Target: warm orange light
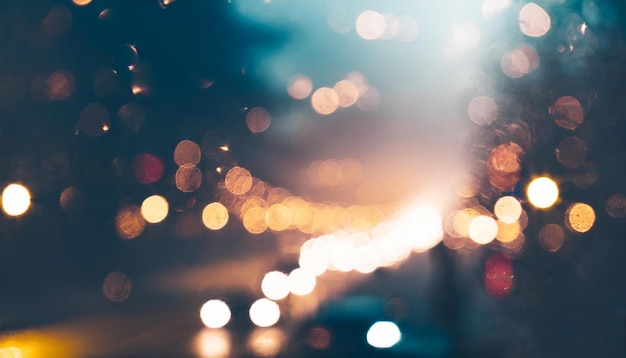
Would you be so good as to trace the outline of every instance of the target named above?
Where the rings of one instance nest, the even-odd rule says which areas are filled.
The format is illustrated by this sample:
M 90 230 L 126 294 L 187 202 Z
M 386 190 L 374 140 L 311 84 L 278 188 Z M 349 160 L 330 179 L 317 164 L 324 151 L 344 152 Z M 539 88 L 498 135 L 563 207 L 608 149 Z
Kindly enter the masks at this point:
M 119 236 L 123 239 L 132 239 L 137 237 L 145 230 L 146 222 L 140 212 L 140 208 L 134 205 L 129 206 L 126 206 L 120 209 L 116 217 L 116 230 Z
M 279 203 L 270 206 L 267 211 L 267 222 L 268 226 L 271 230 L 278 231 L 282 231 L 288 229 L 291 225 L 293 221 L 293 212 L 286 206 Z
M 331 114 L 336 111 L 339 105 L 339 98 L 337 94 L 334 89 L 327 87 L 321 87 L 312 94 L 311 100 L 311 104 L 313 109 L 318 113 L 323 115 L 327 115 Z
M 236 166 L 229 170 L 226 175 L 225 180 L 225 185 L 227 190 L 234 194 L 239 195 L 244 194 L 249 191 L 252 185 L 253 180 L 251 175 L 249 171 L 241 167 Z
M 177 188 L 181 191 L 187 193 L 192 192 L 196 190 L 201 186 L 202 182 L 202 174 L 201 170 L 192 164 L 183 164 L 176 172 L 175 179 Z
M 281 351 L 286 341 L 286 338 L 283 332 L 277 328 L 257 328 L 252 333 L 249 339 L 248 344 L 253 353 L 257 356 L 262 357 L 274 357 Z
M 568 228 L 577 233 L 584 233 L 588 231 L 593 227 L 596 218 L 594 209 L 590 205 L 583 203 L 573 203 L 567 210 L 565 215 Z
M 268 226 L 266 219 L 266 211 L 265 207 L 258 206 L 254 206 L 241 213 L 243 216 L 243 225 L 245 229 L 249 232 L 253 234 L 259 234 L 264 233 Z
M 521 232 L 521 227 L 518 222 L 510 223 L 505 223 L 499 220 L 497 222 L 498 227 L 498 231 L 496 239 L 502 243 L 510 243 L 517 239 Z
M 209 204 L 203 209 L 202 216 L 202 221 L 205 227 L 211 230 L 218 230 L 224 227 L 228 221 L 229 217 L 228 211 L 224 205 L 218 202 L 214 202 Z
M 199 333 L 196 337 L 195 343 L 196 343 L 195 347 L 199 357 L 204 358 L 226 358 L 230 356 L 231 350 L 231 338 L 229 333 L 224 329 L 210 329 L 206 328 L 199 332 Z

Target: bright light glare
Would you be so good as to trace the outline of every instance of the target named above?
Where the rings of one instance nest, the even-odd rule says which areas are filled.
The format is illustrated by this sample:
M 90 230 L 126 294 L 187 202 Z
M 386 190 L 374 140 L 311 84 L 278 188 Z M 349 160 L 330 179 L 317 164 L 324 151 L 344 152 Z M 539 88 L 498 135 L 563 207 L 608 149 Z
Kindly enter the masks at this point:
M 547 12 L 540 6 L 534 3 L 528 3 L 520 10 L 519 17 L 519 26 L 522 33 L 530 37 L 540 37 L 546 34 L 550 30 L 551 24 L 551 19 Z
M 209 329 L 203 329 L 196 337 L 196 350 L 200 357 L 205 358 L 225 358 L 230 356 L 231 348 L 231 339 L 229 333 L 222 329 L 217 330 Z
M 316 279 L 315 275 L 301 268 L 296 268 L 290 273 L 288 277 L 289 281 L 289 288 L 291 292 L 296 295 L 306 295 L 312 292 L 316 285 Z
M 206 327 L 211 328 L 220 328 L 226 325 L 230 320 L 231 316 L 231 312 L 227 304 L 220 300 L 214 299 L 206 302 L 202 307 L 200 311 L 200 316 L 203 323 Z
M 289 281 L 287 275 L 281 272 L 277 271 L 273 271 L 267 273 L 264 277 L 261 284 L 261 289 L 264 295 L 268 298 L 274 300 L 279 300 L 285 298 L 289 293 Z
M 511 224 L 516 222 L 520 217 L 522 212 L 522 208 L 519 200 L 514 197 L 510 196 L 504 196 L 497 200 L 494 206 L 494 213 L 498 219 L 504 223 Z
M 476 25 L 470 22 L 465 22 L 452 25 L 452 37 L 455 45 L 459 48 L 463 50 L 471 49 L 477 45 L 480 39 L 480 32 Z
M 552 206 L 557 200 L 559 195 L 559 190 L 557 185 L 552 179 L 545 177 L 541 177 L 533 180 L 529 185 L 527 189 L 527 196 L 532 205 L 538 208 L 548 208 Z
M 369 10 L 363 12 L 357 17 L 356 24 L 356 31 L 360 37 L 366 40 L 374 40 L 380 38 L 384 34 L 386 25 L 385 17 L 381 14 L 374 11 Z
M 393 223 L 394 227 L 395 237 L 405 237 L 411 242 L 412 249 L 419 252 L 423 252 L 437 245 L 441 240 L 443 236 L 442 218 L 439 212 L 432 208 L 427 206 L 420 206 L 408 211 L 396 221 Z
M 7 347 L 5 348 L 0 348 L 0 357 L 5 358 L 23 358 L 24 356 L 22 352 L 23 351 L 16 347 Z
M 203 223 L 208 229 L 213 230 L 218 230 L 224 227 L 228 221 L 229 217 L 228 211 L 224 205 L 218 202 L 214 202 L 207 205 L 203 210 L 202 215 L 202 219 Z
M 512 0 L 484 0 L 482 6 L 482 10 L 483 16 L 487 19 L 499 14 L 505 10 L 512 5 Z
M 486 244 L 492 241 L 496 238 L 498 231 L 498 226 L 496 221 L 492 217 L 481 215 L 474 218 L 471 222 L 469 226 L 469 237 L 475 242 L 479 244 Z
M 300 254 L 299 261 L 299 265 L 303 268 L 317 276 L 321 275 L 326 272 L 329 266 L 329 258 L 326 252 L 322 249 L 314 246 L 306 247 L 306 249 L 304 244 Z
M 352 243 L 348 240 L 341 240 L 335 237 L 331 237 L 334 239 L 326 243 L 326 249 L 329 253 L 330 263 L 330 267 L 341 272 L 348 272 L 354 269 L 357 262 L 356 251 Z
M 3 209 L 7 215 L 14 216 L 19 216 L 23 214 L 27 211 L 30 206 L 31 201 L 31 197 L 29 192 L 27 188 L 22 185 L 18 184 L 9 184 L 4 190 L 2 194 L 2 205 Z
M 158 223 L 164 220 L 168 216 L 169 206 L 167 200 L 163 197 L 158 195 L 154 195 L 145 199 L 143 202 L 140 210 L 143 217 L 148 223 Z
M 367 333 L 367 343 L 376 348 L 389 348 L 393 346 L 398 343 L 401 339 L 401 334 L 400 330 L 396 324 L 392 322 L 386 321 L 380 321 L 373 324 L 369 329 Z
M 277 323 L 280 317 L 280 309 L 278 304 L 266 298 L 261 298 L 254 302 L 251 306 L 249 311 L 249 315 L 251 320 L 256 326 L 263 327 L 269 327 Z
M 281 330 L 277 328 L 256 328 L 250 336 L 248 344 L 249 346 L 256 356 L 263 357 L 274 357 L 280 352 L 284 345 L 286 340 L 285 336 Z

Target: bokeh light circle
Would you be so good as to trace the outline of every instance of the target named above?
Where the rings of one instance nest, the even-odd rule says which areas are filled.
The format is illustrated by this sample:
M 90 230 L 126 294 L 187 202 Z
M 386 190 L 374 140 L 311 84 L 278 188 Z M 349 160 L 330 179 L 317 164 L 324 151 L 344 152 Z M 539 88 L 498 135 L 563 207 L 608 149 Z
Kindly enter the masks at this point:
M 261 289 L 264 295 L 268 298 L 272 300 L 279 300 L 285 298 L 289 293 L 289 280 L 287 275 L 282 272 L 278 271 L 273 271 L 267 273 L 263 278 L 261 284 Z
M 236 195 L 240 195 L 244 194 L 248 192 L 252 186 L 253 179 L 249 171 L 244 168 L 236 166 L 230 169 L 227 173 L 224 182 L 227 190 Z
M 284 333 L 278 328 L 256 328 L 251 334 L 247 344 L 256 357 L 276 357 L 284 347 L 287 340 Z
M 313 89 L 313 85 L 312 81 L 309 76 L 303 75 L 295 75 L 288 80 L 287 93 L 293 98 L 297 100 L 301 100 L 307 98 L 311 93 Z
M 485 96 L 474 97 L 470 103 L 468 109 L 468 114 L 471 120 L 475 123 L 480 126 L 486 126 L 492 123 L 497 119 L 498 109 L 496 104 L 492 98 Z
M 169 210 L 169 205 L 167 200 L 163 197 L 159 195 L 153 195 L 143 200 L 141 207 L 141 213 L 146 222 L 154 224 L 163 221 L 167 217 Z
M 540 6 L 532 2 L 525 5 L 519 12 L 519 26 L 522 33 L 530 37 L 540 37 L 545 35 L 551 28 L 551 19 L 547 12 Z
M 211 230 L 218 230 L 224 227 L 228 221 L 229 217 L 228 211 L 226 207 L 222 204 L 218 202 L 214 202 L 205 206 L 202 213 L 202 221 L 205 227 Z
M 152 154 L 147 153 L 136 156 L 133 165 L 133 170 L 138 182 L 145 184 L 151 184 L 156 182 L 162 178 L 164 167 L 163 163 L 160 158 Z
M 475 242 L 479 244 L 486 244 L 492 241 L 496 238 L 498 231 L 498 226 L 496 221 L 492 218 L 488 216 L 483 215 L 479 215 L 472 219 L 469 226 L 468 231 L 469 237 Z
M 589 231 L 593 226 L 595 222 L 596 218 L 595 212 L 593 208 L 589 205 L 584 203 L 573 203 L 567 210 L 565 215 L 567 227 L 574 232 L 579 233 L 584 233 Z
M 543 209 L 551 207 L 557 200 L 559 196 L 559 189 L 556 183 L 551 179 L 547 177 L 540 177 L 535 179 L 528 185 L 527 192 L 527 196 L 531 204 L 537 208 Z
M 74 4 L 80 6 L 84 6 L 89 4 L 93 1 L 91 0 L 72 0 Z
M 145 230 L 146 222 L 141 213 L 140 208 L 134 205 L 129 205 L 121 208 L 118 212 L 115 223 L 116 225 L 116 230 L 119 236 L 123 239 L 133 239 L 140 235 Z
M 549 108 L 549 113 L 552 115 L 554 120 L 557 125 L 565 129 L 574 130 L 584 122 L 584 111 L 581 104 L 575 97 L 569 96 L 562 96 Z
M 198 333 L 195 340 L 195 349 L 201 358 L 226 358 L 231 356 L 231 337 L 229 333 L 226 329 L 213 329 L 205 328 Z
M 512 262 L 508 257 L 501 253 L 495 253 L 488 257 L 485 263 L 484 279 L 485 287 L 488 295 L 496 299 L 501 299 L 511 294 L 514 284 L 514 274 Z
M 292 294 L 297 295 L 307 295 L 313 291 L 316 285 L 316 278 L 314 274 L 308 271 L 301 268 L 296 268 L 289 274 L 288 279 L 289 289 Z
M 103 292 L 107 299 L 114 302 L 119 302 L 123 301 L 128 298 L 131 292 L 132 288 L 132 284 L 130 280 L 124 273 L 120 272 L 110 272 L 105 278 L 103 284 Z
M 261 298 L 254 302 L 251 306 L 249 312 L 249 316 L 253 324 L 259 327 L 269 327 L 277 323 L 280 318 L 280 309 L 277 303 L 266 298 Z
M 231 312 L 229 307 L 223 300 L 213 299 L 208 301 L 201 307 L 200 312 L 200 316 L 201 320 L 206 327 L 211 328 L 220 328 L 226 325 L 230 321 L 231 317 Z
M 29 208 L 31 204 L 31 197 L 30 193 L 26 187 L 20 184 L 13 183 L 8 185 L 2 192 L 2 208 L 7 215 L 12 216 L 19 216 L 24 214 Z
M 175 176 L 176 187 L 181 191 L 187 193 L 193 192 L 199 188 L 202 184 L 202 172 L 199 168 L 192 164 L 183 164 L 177 169 Z
M 378 321 L 373 324 L 368 330 L 366 336 L 367 341 L 370 346 L 377 348 L 390 348 L 397 344 L 401 339 L 402 336 L 399 328 L 394 322 L 386 321 Z
M 510 196 L 505 196 L 498 199 L 494 206 L 494 213 L 499 220 L 505 223 L 510 224 L 517 222 L 522 212 L 522 208 L 520 203 L 518 199 L 514 197 Z
M 386 23 L 385 19 L 383 15 L 375 11 L 368 10 L 364 11 L 357 17 L 355 26 L 357 34 L 362 38 L 366 40 L 373 40 L 377 39 L 381 37 L 385 31 Z
M 327 87 L 321 87 L 314 92 L 311 99 L 312 108 L 318 113 L 324 115 L 328 115 L 334 113 L 337 109 L 339 105 L 339 98 L 337 94 L 334 89 Z
M 565 237 L 563 229 L 559 225 L 555 224 L 545 224 L 541 229 L 538 235 L 540 245 L 547 251 L 551 252 L 555 252 L 559 250 L 563 244 Z
M 246 124 L 249 130 L 253 133 L 261 133 L 265 131 L 270 127 L 271 121 L 271 117 L 269 113 L 265 108 L 261 107 L 254 107 L 247 113 L 246 118 Z
M 174 151 L 174 160 L 178 166 L 182 166 L 186 164 L 196 165 L 200 162 L 201 158 L 201 151 L 199 146 L 194 142 L 190 140 L 184 140 L 178 143 Z

